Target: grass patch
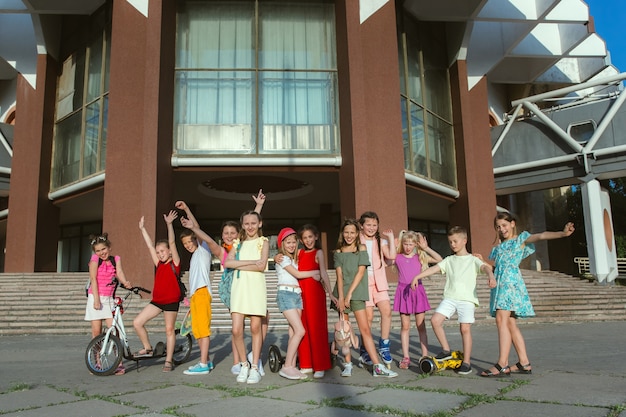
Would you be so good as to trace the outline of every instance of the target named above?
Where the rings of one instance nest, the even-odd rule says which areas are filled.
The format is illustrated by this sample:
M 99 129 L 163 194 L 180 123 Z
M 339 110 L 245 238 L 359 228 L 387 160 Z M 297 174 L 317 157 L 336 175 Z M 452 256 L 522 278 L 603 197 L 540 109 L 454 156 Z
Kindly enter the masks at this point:
M 626 404 L 620 404 L 622 405 L 618 405 L 610 407 L 610 411 L 607 415 L 607 417 L 619 417 L 622 413 L 622 412 L 626 411 Z
M 8 393 L 13 392 L 26 391 L 31 389 L 31 385 L 24 383 L 13 383 L 6 392 Z

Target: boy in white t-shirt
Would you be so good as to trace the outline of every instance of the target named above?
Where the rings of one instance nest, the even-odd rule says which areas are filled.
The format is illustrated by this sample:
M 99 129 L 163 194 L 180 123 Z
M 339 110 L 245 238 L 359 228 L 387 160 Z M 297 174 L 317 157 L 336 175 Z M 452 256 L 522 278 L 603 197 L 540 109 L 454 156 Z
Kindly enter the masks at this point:
M 490 265 L 485 263 L 477 257 L 468 253 L 466 249 L 467 239 L 467 230 L 462 227 L 456 226 L 449 229 L 448 234 L 448 240 L 450 247 L 454 254 L 447 257 L 437 264 L 426 269 L 414 278 L 411 285 L 413 291 L 417 287 L 419 280 L 440 272 L 447 275 L 447 279 L 444 289 L 443 299 L 433 315 L 431 319 L 432 328 L 443 349 L 435 358 L 443 360 L 451 358 L 451 352 L 443 326 L 444 321 L 449 318 L 456 312 L 458 316 L 463 347 L 463 362 L 456 372 L 463 375 L 471 373 L 471 364 L 470 360 L 472 346 L 471 325 L 475 320 L 474 315 L 475 307 L 479 305 L 476 290 L 476 281 L 478 273 L 483 272 L 487 274 L 490 288 L 494 288 L 496 284 L 495 278 Z
M 189 230 L 184 230 L 180 235 L 183 246 L 192 254 L 190 262 L 189 277 L 190 309 L 193 335 L 197 341 L 200 351 L 200 361 L 183 372 L 187 375 L 206 375 L 215 367 L 209 359 L 209 347 L 210 343 L 212 311 L 211 306 L 212 296 L 210 278 L 210 269 L 212 258 L 211 254 L 202 246 L 198 245 L 197 235 L 205 241 L 205 234 L 193 221 L 181 216 L 181 224 Z

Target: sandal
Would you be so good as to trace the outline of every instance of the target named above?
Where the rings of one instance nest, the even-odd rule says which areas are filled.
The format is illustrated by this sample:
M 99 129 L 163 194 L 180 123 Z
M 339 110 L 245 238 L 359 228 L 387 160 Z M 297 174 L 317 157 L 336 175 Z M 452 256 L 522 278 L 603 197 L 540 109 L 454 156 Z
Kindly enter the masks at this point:
M 530 362 L 529 364 L 523 365 L 519 362 L 518 363 L 514 365 L 516 369 L 511 368 L 510 371 L 511 373 L 526 374 L 532 374 L 532 370 Z
M 117 376 L 124 375 L 125 373 L 125 367 L 120 362 L 120 364 L 116 370 L 114 374 Z
M 174 370 L 174 366 L 173 366 L 172 362 L 168 361 L 165 361 L 164 366 L 163 364 L 162 372 L 166 373 Z
M 410 358 L 408 357 L 404 357 L 400 363 L 398 365 L 400 369 L 409 369 L 410 363 Z
M 510 368 L 508 365 L 504 366 L 502 366 L 498 363 L 497 363 L 493 365 L 497 372 L 492 372 L 488 370 L 483 371 L 480 375 L 482 377 L 490 377 L 509 376 L 511 372 Z
M 142 349 L 138 351 L 133 354 L 133 357 L 138 358 L 148 357 L 152 357 L 153 355 L 153 350 L 152 348 L 146 349 L 147 348 L 142 348 Z

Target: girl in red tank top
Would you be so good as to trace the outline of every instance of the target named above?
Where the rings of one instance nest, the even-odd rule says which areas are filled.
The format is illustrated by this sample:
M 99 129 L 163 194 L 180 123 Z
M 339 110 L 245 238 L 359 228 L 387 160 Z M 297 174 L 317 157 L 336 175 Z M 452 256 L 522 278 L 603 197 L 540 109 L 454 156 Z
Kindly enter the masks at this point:
M 313 372 L 313 378 L 322 378 L 327 370 L 331 368 L 330 357 L 328 353 L 328 332 L 326 298 L 326 293 L 328 292 L 332 302 L 337 303 L 336 299 L 332 294 L 324 254 L 319 245 L 319 231 L 314 225 L 306 224 L 299 231 L 299 237 L 304 247 L 298 254 L 298 271 L 309 271 L 320 270 L 321 280 L 317 281 L 313 277 L 298 280 L 302 291 L 303 306 L 302 319 L 306 332 L 299 346 L 298 354 L 301 371 L 305 373 Z

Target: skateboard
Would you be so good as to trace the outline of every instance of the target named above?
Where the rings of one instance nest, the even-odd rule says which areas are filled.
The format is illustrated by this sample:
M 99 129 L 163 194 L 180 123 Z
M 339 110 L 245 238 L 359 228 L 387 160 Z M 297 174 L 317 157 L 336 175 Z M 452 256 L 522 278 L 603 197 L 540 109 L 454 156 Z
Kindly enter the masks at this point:
M 420 359 L 419 363 L 419 367 L 423 374 L 430 374 L 442 371 L 446 369 L 457 369 L 461 366 L 463 359 L 463 353 L 460 351 L 452 351 L 451 354 L 452 358 L 448 359 L 439 360 L 432 356 L 426 356 Z

